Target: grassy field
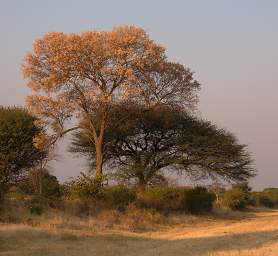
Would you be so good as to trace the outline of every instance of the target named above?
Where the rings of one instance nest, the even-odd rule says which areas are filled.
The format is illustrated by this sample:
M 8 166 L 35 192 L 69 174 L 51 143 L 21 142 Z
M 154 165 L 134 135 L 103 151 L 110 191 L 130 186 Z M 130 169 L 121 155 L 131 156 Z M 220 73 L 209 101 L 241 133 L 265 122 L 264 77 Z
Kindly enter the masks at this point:
M 39 227 L 32 227 L 27 225 L 17 224 L 4 224 L 0 225 L 0 255 L 21 256 L 71 256 L 75 255 L 86 256 L 91 256 L 95 255 L 108 256 L 126 255 L 135 256 L 163 255 L 214 256 L 278 256 L 278 210 L 270 210 L 268 211 L 257 211 L 246 213 L 242 215 L 234 215 L 230 216 L 224 215 L 216 217 L 204 217 L 188 216 L 179 220 L 179 224 L 175 224 L 170 226 L 166 225 L 151 231 L 137 232 L 133 232 L 114 229 L 113 230 L 105 229 L 101 231 L 95 231 L 90 228 L 84 228 L 82 224 L 73 226 L 62 226 L 45 224 Z

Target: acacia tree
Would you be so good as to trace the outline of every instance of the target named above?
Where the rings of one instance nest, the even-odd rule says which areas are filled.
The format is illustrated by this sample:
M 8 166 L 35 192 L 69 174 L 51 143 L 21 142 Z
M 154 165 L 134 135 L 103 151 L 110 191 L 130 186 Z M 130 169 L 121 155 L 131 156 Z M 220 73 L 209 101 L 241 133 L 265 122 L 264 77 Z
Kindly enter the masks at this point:
M 183 102 L 187 101 L 189 105 L 194 105 L 196 98 L 194 92 L 199 89 L 199 84 L 192 78 L 192 72 L 181 65 L 167 62 L 163 48 L 150 39 L 142 28 L 124 26 L 116 28 L 109 32 L 102 32 L 92 31 L 79 34 L 71 33 L 49 33 L 34 42 L 33 51 L 28 53 L 23 68 L 23 74 L 29 81 L 28 86 L 33 90 L 34 94 L 28 97 L 27 101 L 30 111 L 40 118 L 40 124 L 47 128 L 49 134 L 43 134 L 36 139 L 37 145 L 54 143 L 65 134 L 74 130 L 81 129 L 95 148 L 96 163 L 95 168 L 97 177 L 102 176 L 102 169 L 104 153 L 106 149 L 104 138 L 105 131 L 111 119 L 111 109 L 123 103 L 127 105 L 135 101 L 153 108 L 159 103 L 172 104 L 179 99 Z M 70 119 L 77 121 L 75 126 L 68 126 Z M 126 117 L 116 121 L 117 124 L 123 123 Z
M 106 131 L 105 140 L 110 142 L 105 159 L 108 168 L 114 167 L 118 169 L 116 175 L 126 182 L 132 183 L 138 185 L 142 190 L 148 185 L 153 185 L 167 181 L 167 174 L 175 172 L 186 175 L 191 178 L 197 179 L 216 178 L 232 182 L 239 182 L 246 181 L 255 174 L 251 164 L 251 159 L 244 145 L 239 144 L 234 136 L 230 133 L 213 125 L 209 122 L 196 119 L 182 112 L 178 112 L 170 108 L 163 106 L 147 111 L 142 111 L 141 107 L 130 107 L 128 112 L 133 114 L 128 123 L 117 127 L 110 126 Z M 90 142 L 83 133 L 77 133 L 73 140 L 72 151 L 81 153 L 88 157 L 92 164 L 95 160 L 95 152 Z M 126 113 L 122 109 L 116 113 L 119 118 Z

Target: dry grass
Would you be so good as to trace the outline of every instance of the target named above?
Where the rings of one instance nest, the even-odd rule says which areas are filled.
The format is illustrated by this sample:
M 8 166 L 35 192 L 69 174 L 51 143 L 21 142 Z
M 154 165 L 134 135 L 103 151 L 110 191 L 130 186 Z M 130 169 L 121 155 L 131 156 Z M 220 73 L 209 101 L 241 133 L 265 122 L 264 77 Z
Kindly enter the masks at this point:
M 122 215 L 114 211 L 105 212 L 94 219 L 84 219 L 78 218 L 70 219 L 59 217 L 55 219 L 49 219 L 45 216 L 37 221 L 37 227 L 32 227 L 25 224 L 6 224 L 0 225 L 0 255 L 44 256 L 83 255 L 81 256 L 94 255 L 115 256 L 119 255 L 142 256 L 154 255 L 223 256 L 278 256 L 278 211 L 256 211 L 243 214 L 239 213 L 219 212 L 214 215 L 203 217 L 186 215 L 169 217 L 169 223 L 165 225 L 160 224 L 154 225 L 151 229 L 139 232 L 132 232 L 132 225 L 141 226 L 148 225 L 153 217 L 151 213 L 148 222 L 146 216 L 140 217 L 141 213 L 131 209 L 128 214 L 136 216 L 127 216 L 126 224 Z M 127 224 L 133 219 L 133 224 Z

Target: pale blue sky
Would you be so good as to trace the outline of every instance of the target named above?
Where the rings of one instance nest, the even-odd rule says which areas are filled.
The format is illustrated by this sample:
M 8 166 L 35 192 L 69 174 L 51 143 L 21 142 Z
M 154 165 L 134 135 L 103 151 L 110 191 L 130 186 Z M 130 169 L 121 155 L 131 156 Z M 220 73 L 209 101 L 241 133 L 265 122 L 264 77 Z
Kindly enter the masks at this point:
M 251 183 L 255 189 L 271 186 L 278 186 L 278 69 L 278 1 L 264 0 L 202 0 L 170 0 L 166 1 L 160 0 L 129 0 L 102 1 L 68 0 L 0 0 L 0 105 L 23 105 L 28 92 L 21 74 L 20 67 L 26 52 L 30 50 L 34 39 L 50 31 L 76 32 L 95 29 L 108 30 L 117 25 L 130 24 L 140 26 L 147 30 L 153 39 L 166 47 L 169 59 L 188 65 L 195 72 L 195 76 L 202 84 L 202 88 L 199 107 L 202 116 L 235 133 L 242 143 L 246 143 L 253 155 L 259 174 Z M 81 161 L 66 155 L 53 167 L 60 180 L 78 174 L 78 171 L 85 168 Z

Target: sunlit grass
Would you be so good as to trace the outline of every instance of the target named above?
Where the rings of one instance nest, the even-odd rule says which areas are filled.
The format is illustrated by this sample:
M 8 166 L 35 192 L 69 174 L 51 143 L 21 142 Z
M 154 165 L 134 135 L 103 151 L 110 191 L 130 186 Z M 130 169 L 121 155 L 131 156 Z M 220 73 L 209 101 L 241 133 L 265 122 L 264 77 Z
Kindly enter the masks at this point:
M 278 255 L 278 210 L 274 211 L 254 212 L 248 216 L 246 212 L 243 220 L 230 216 L 227 218 L 222 218 L 190 216 L 177 216 L 176 222 L 166 226 L 152 230 L 141 232 L 134 232 L 126 230 L 114 229 L 110 229 L 109 225 L 101 230 L 87 228 L 82 222 L 75 220 L 62 220 L 58 218 L 55 220 L 46 220 L 38 227 L 31 227 L 27 225 L 17 224 L 6 224 L 0 225 L 0 255 L 46 256 L 83 255 L 81 256 L 102 255 L 106 256 L 129 255 L 141 256 L 156 255 L 221 256 L 274 256 Z M 97 223 L 91 220 L 91 227 Z M 106 222 L 103 220 L 102 224 Z

